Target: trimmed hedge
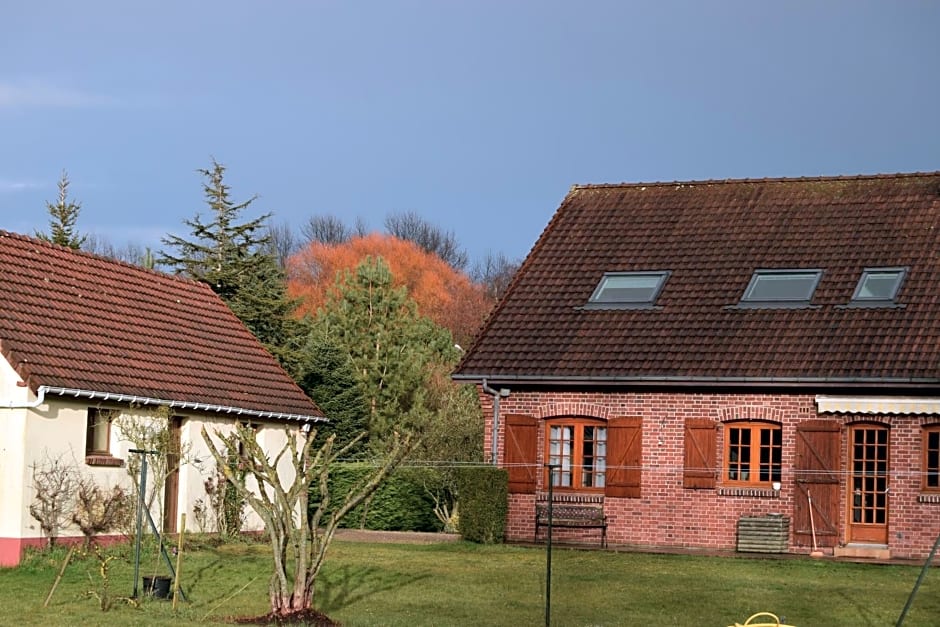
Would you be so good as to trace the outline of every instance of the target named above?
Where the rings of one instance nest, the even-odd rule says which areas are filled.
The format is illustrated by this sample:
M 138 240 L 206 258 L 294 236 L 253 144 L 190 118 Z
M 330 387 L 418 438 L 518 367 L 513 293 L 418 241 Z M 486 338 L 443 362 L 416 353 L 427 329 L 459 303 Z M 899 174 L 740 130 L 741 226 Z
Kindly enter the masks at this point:
M 381 485 L 370 500 L 353 510 L 340 523 L 340 527 L 395 531 L 440 531 L 442 526 L 433 512 L 434 502 L 424 487 L 440 481 L 435 472 L 424 468 L 397 468 Z M 330 470 L 330 492 L 334 505 L 339 505 L 355 483 L 369 473 L 374 472 L 374 467 L 365 463 L 338 463 Z M 317 495 L 312 489 L 310 503 L 311 508 L 317 507 Z
M 504 538 L 508 506 L 508 472 L 504 469 L 488 466 L 461 468 L 458 473 L 458 488 L 460 513 L 459 526 L 460 533 L 465 540 L 486 544 L 502 543 Z

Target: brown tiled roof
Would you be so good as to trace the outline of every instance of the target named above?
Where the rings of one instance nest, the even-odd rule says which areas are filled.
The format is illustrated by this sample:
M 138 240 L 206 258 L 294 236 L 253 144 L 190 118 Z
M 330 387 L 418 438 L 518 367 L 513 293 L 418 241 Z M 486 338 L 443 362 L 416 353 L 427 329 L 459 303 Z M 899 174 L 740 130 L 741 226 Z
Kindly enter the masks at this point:
M 940 172 L 925 174 L 574 186 L 523 264 L 510 287 L 454 375 L 466 380 L 576 382 L 743 382 L 867 385 L 935 385 L 940 379 Z M 748 309 L 737 306 L 755 269 L 816 268 L 824 270 L 810 307 L 786 309 Z M 583 309 L 605 271 L 671 270 L 654 309 Z M 847 308 L 864 267 L 904 266 L 910 269 L 896 299 L 901 307 Z
M 323 414 L 207 285 L 46 243 L 0 230 L 0 351 L 34 392 L 44 385 L 54 393 L 71 390 L 107 395 L 168 401 L 182 407 L 212 406 L 264 416 L 300 419 Z

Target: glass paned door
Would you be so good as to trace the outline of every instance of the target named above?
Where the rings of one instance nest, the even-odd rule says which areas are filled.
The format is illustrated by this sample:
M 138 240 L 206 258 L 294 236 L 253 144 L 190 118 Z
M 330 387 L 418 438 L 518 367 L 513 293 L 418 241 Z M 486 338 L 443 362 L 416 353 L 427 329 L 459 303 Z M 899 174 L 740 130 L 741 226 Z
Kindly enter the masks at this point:
M 849 522 L 848 529 L 849 541 L 887 544 L 889 437 L 888 428 L 881 426 L 856 426 L 851 429 L 851 472 L 849 488 Z

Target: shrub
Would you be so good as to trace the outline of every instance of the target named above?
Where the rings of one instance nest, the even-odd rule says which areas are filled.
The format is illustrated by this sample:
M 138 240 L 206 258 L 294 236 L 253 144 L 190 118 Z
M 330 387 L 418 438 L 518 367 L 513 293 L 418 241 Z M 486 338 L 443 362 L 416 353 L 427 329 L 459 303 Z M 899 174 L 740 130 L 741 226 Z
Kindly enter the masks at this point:
M 465 540 L 486 544 L 501 543 L 504 537 L 508 504 L 508 474 L 506 470 L 488 466 L 461 468 L 458 473 L 458 489 L 460 509 L 459 531 Z
M 418 468 L 399 468 L 386 479 L 370 500 L 356 508 L 340 523 L 341 527 L 363 528 L 373 530 L 406 531 L 440 531 L 441 525 L 434 513 L 434 503 L 432 495 L 425 489 L 428 469 Z M 339 463 L 331 470 L 330 481 L 331 501 L 338 504 L 358 481 L 375 469 L 367 463 Z M 316 492 L 311 490 L 311 507 L 315 508 L 319 501 Z

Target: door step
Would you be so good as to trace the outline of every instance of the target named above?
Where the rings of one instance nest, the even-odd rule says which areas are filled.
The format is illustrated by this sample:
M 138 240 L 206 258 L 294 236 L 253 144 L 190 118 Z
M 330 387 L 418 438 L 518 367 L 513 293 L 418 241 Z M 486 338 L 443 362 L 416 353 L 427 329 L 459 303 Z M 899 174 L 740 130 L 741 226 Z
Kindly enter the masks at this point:
M 891 558 L 890 550 L 887 545 L 877 544 L 852 543 L 839 547 L 834 547 L 833 552 L 834 557 L 839 557 L 860 558 L 886 560 Z

